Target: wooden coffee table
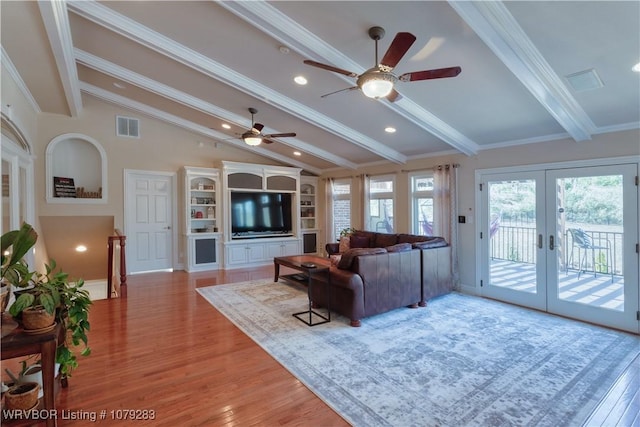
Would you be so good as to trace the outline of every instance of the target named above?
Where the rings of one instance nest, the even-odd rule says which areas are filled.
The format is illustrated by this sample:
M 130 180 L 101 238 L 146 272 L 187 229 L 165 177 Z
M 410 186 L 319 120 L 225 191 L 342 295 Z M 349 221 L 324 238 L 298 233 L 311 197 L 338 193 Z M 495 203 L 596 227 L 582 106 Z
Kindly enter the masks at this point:
M 309 326 L 314 326 L 326 323 L 331 321 L 330 310 L 329 303 L 326 308 L 327 312 L 326 316 L 318 312 L 313 310 L 312 305 L 311 296 L 312 276 L 320 274 L 327 274 L 327 284 L 326 288 L 328 294 L 327 301 L 330 301 L 330 277 L 329 272 L 331 264 L 328 259 L 309 255 L 298 255 L 296 256 L 274 257 L 274 270 L 275 268 L 274 282 L 278 282 L 279 278 L 307 285 L 309 303 L 308 310 L 292 314 L 292 315 Z M 300 271 L 300 274 L 280 275 L 280 265 Z M 322 319 L 321 321 L 313 322 L 311 317 L 315 315 Z M 308 321 L 306 318 L 308 314 Z

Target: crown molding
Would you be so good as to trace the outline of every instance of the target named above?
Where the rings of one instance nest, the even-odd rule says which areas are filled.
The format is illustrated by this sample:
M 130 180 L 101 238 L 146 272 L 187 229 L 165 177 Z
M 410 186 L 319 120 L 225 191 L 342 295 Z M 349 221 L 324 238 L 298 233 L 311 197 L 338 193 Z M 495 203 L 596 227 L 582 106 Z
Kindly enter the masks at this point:
M 29 104 L 36 113 L 41 113 L 42 111 L 40 107 L 20 75 L 14 65 L 4 48 L 0 44 L 1 56 L 0 60 L 2 64 L 5 68 L 12 79 Z

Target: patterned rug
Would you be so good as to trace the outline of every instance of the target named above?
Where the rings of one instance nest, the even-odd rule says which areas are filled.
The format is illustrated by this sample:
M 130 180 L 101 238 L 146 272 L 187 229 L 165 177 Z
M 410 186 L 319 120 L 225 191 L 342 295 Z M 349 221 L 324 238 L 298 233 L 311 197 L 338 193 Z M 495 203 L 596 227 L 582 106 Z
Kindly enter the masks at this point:
M 199 288 L 199 293 L 353 426 L 580 426 L 622 371 L 640 351 L 640 337 L 498 302 L 455 293 L 430 301 L 427 308 L 401 309 L 364 319 L 360 328 L 349 327 L 348 319 L 332 314 L 332 323 L 309 327 L 291 315 L 307 308 L 306 289 L 292 284 L 263 280 Z

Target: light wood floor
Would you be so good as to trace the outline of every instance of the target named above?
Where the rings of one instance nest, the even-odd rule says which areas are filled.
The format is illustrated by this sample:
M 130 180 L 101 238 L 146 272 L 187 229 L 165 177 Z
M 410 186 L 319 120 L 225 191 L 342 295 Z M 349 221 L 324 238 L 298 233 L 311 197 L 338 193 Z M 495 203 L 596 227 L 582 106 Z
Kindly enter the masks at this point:
M 71 414 L 84 411 L 100 413 L 106 410 L 106 420 L 100 421 L 103 425 L 204 426 L 250 425 L 273 426 L 347 426 L 346 422 L 193 290 L 198 287 L 273 277 L 273 266 L 248 270 L 195 273 L 156 273 L 129 276 L 126 296 L 119 299 L 96 301 L 91 310 L 90 344 L 93 351 L 91 356 L 80 359 L 80 365 L 69 382 L 69 388 L 62 390 L 56 402 L 59 414 L 58 426 L 91 425 L 85 420 L 60 420 L 62 409 Z M 614 390 L 601 403 L 589 421 L 608 420 L 613 425 L 626 426 L 629 421 L 638 422 L 639 403 L 636 365 L 621 377 L 618 393 Z M 123 409 L 154 411 L 155 419 L 151 421 L 112 420 L 112 412 Z M 290 272 L 284 267 L 282 273 Z

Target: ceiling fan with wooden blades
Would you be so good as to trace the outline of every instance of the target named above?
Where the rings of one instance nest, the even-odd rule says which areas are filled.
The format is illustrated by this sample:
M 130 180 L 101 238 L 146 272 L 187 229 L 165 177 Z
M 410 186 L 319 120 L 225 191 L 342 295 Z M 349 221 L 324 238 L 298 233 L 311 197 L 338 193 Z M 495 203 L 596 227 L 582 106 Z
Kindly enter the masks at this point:
M 378 41 L 384 37 L 385 33 L 383 28 L 376 26 L 369 29 L 368 34 L 375 42 L 375 66 L 360 74 L 310 60 L 304 60 L 305 64 L 351 77 L 357 78 L 355 86 L 343 89 L 323 95 L 325 97 L 339 92 L 360 89 L 368 97 L 377 99 L 384 98 L 392 102 L 400 98 L 400 94 L 393 88 L 397 81 L 408 82 L 453 77 L 457 76 L 462 71 L 460 66 L 405 73 L 396 78 L 392 71 L 417 39 L 413 34 L 406 32 L 398 32 L 394 39 L 380 62 L 378 62 Z
M 291 132 L 287 133 L 267 134 L 265 135 L 261 133 L 262 129 L 265 128 L 263 124 L 254 122 L 254 116 L 257 112 L 257 109 L 251 107 L 247 109 L 251 115 L 251 120 L 252 124 L 251 129 L 248 130 L 241 135 L 242 140 L 247 144 L 251 146 L 256 146 L 261 143 L 270 144 L 274 142 L 271 138 L 295 137 L 296 133 Z

